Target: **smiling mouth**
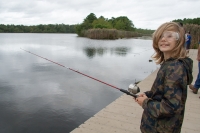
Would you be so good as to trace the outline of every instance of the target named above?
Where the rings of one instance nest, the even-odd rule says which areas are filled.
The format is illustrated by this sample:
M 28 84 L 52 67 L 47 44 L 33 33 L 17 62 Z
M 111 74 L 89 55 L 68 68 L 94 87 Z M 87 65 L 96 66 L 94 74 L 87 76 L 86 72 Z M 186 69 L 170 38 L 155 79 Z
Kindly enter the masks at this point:
M 170 45 L 168 44 L 162 44 L 159 46 L 164 47 L 166 47 Z

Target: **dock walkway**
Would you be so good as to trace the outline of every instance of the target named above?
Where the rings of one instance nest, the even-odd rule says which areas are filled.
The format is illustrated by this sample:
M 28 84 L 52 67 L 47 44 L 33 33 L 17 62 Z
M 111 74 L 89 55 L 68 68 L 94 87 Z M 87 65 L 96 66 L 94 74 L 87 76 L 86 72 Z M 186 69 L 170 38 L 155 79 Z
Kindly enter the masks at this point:
M 140 128 L 140 123 L 143 110 L 136 102 L 134 102 L 133 98 L 125 94 L 120 97 L 107 106 L 92 117 L 90 118 L 78 127 L 71 132 L 72 133 L 141 133 Z M 188 89 L 188 95 L 186 105 L 185 115 L 183 124 L 182 129 L 182 133 L 200 133 L 200 102 L 199 95 L 200 97 L 200 92 L 197 94 L 193 94 L 191 90 Z M 152 85 L 157 73 L 157 70 L 156 70 L 146 78 L 137 85 L 142 89 L 141 91 L 143 92 L 149 90 Z M 193 85 L 195 81 L 198 73 L 198 63 L 196 59 L 197 54 L 197 50 L 191 49 L 189 58 L 193 59 Z

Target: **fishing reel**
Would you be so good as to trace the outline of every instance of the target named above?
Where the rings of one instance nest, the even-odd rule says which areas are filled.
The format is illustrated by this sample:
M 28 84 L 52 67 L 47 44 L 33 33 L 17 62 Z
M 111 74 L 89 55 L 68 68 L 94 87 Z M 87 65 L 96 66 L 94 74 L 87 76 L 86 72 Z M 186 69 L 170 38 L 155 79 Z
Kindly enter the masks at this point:
M 139 97 L 137 96 L 139 95 L 135 95 L 140 92 L 140 88 L 136 85 L 138 84 L 130 84 L 128 88 L 128 90 L 120 89 L 121 92 L 126 93 L 126 94 L 134 97 L 135 98 Z
M 132 94 L 136 94 L 140 92 L 140 88 L 136 85 L 138 84 L 130 84 L 128 88 L 128 92 L 130 92 Z

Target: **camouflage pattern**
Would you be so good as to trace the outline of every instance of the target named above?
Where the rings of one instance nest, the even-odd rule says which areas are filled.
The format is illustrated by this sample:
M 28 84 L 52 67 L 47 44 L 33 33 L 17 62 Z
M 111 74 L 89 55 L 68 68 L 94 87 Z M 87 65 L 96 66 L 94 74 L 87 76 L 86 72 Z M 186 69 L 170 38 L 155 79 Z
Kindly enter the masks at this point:
M 192 73 L 193 61 L 189 58 L 180 59 L 176 59 L 170 58 L 162 64 L 155 80 L 150 91 L 145 92 L 148 98 L 144 100 L 143 104 L 142 105 L 143 109 L 144 109 L 140 128 L 142 133 L 180 133 L 181 131 L 181 127 L 183 122 L 185 106 L 186 101 L 187 97 L 187 85 L 191 83 L 193 78 L 192 77 Z

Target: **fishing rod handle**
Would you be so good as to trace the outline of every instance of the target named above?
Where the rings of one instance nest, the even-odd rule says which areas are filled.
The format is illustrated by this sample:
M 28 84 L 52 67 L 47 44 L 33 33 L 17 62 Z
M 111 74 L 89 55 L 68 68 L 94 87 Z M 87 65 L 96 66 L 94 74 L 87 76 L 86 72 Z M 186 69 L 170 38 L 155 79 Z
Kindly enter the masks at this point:
M 126 90 L 122 89 L 120 89 L 121 92 L 126 93 L 126 94 L 134 97 L 135 98 L 139 97 L 137 96 L 139 95 L 132 94 Z

